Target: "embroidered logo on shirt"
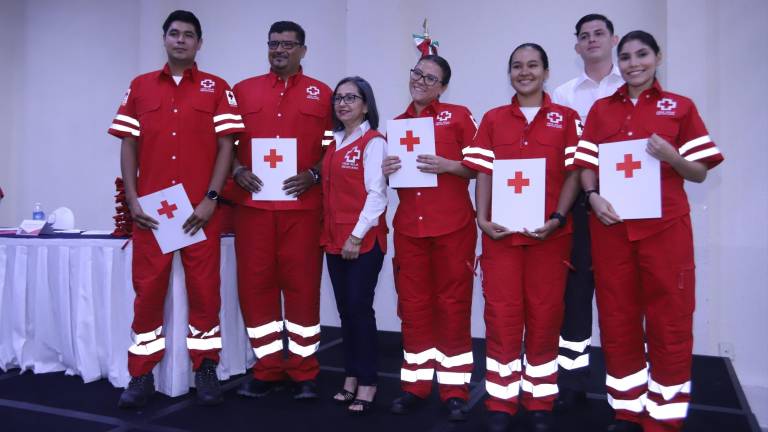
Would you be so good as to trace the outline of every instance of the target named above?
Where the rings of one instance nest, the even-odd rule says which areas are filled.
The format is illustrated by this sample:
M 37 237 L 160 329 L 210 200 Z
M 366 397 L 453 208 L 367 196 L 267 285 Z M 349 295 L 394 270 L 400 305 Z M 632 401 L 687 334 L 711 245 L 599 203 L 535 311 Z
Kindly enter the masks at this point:
M 215 90 L 215 83 L 213 80 L 209 79 L 205 79 L 200 82 L 201 86 L 200 91 L 207 92 L 214 92 Z
M 129 87 L 126 91 L 123 99 L 121 105 L 124 106 L 126 105 L 130 94 L 131 90 Z
M 675 115 L 675 111 L 674 111 L 677 106 L 677 102 L 670 98 L 663 98 L 657 102 L 657 107 L 660 110 L 655 114 L 660 115 L 664 115 L 668 116 Z
M 556 128 L 560 128 L 564 127 L 562 125 L 563 117 L 560 113 L 554 112 L 550 112 L 546 115 L 547 121 L 547 126 L 550 127 Z
M 577 136 L 580 138 L 583 133 L 583 124 L 579 119 L 575 120 L 576 130 Z
M 307 98 L 310 99 L 319 100 L 320 89 L 313 85 L 309 85 L 306 90 L 307 94 Z
M 229 90 L 226 90 L 225 92 L 229 105 L 233 107 L 237 107 L 237 103 L 233 92 Z
M 355 145 L 355 147 L 347 151 L 344 157 L 344 161 L 342 164 L 342 168 L 353 169 L 359 169 L 357 162 L 361 157 L 361 153 L 359 147 Z
M 449 124 L 449 122 L 453 114 L 449 111 L 441 111 L 436 117 L 437 122 L 434 124 L 439 125 L 445 125 Z

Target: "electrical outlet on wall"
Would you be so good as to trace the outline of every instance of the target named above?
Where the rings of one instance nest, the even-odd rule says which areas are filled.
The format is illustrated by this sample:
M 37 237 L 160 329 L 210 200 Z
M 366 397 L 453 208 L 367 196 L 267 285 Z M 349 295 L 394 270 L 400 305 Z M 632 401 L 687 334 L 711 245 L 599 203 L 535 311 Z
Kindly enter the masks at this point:
M 731 361 L 735 361 L 735 352 L 734 347 L 732 343 L 725 342 L 721 342 L 719 345 L 719 355 L 722 357 L 728 357 Z

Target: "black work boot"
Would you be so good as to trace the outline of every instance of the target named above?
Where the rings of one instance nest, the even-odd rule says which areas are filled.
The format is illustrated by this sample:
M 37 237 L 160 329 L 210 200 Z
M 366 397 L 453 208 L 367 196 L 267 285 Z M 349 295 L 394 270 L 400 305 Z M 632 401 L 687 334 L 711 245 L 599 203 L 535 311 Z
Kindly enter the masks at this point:
M 467 402 L 462 399 L 457 397 L 453 397 L 446 400 L 445 404 L 448 410 L 448 420 L 454 422 L 462 422 L 467 420 L 468 412 Z
M 420 398 L 412 393 L 404 391 L 400 396 L 393 401 L 390 407 L 390 412 L 397 414 L 408 414 L 418 407 L 424 402 L 424 399 Z
M 118 403 L 118 407 L 127 409 L 138 408 L 145 406 L 150 398 L 155 392 L 153 375 L 150 371 L 150 373 L 136 377 L 132 377 L 127 387 L 121 395 Z
M 201 405 L 217 405 L 223 402 L 221 387 L 217 376 L 216 369 L 217 364 L 212 359 L 204 359 L 201 365 L 195 373 L 195 384 L 197 391 L 197 402 Z

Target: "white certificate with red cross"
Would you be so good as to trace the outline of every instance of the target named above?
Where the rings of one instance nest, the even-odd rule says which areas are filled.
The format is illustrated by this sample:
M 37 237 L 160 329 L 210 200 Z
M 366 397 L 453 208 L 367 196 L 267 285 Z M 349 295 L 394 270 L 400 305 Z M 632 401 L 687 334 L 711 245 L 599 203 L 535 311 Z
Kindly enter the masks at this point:
M 401 168 L 389 176 L 389 185 L 393 188 L 437 187 L 438 182 L 436 174 L 423 172 L 418 169 L 417 155 L 435 155 L 434 122 L 432 117 L 409 119 L 389 120 L 387 124 L 387 154 L 391 156 L 399 156 L 401 163 Z
M 181 183 L 171 187 L 137 198 L 144 213 L 158 221 L 158 228 L 152 231 L 161 250 L 165 254 L 202 241 L 207 240 L 202 228 L 193 235 L 184 233 L 183 226 L 194 210 Z
M 297 175 L 297 146 L 295 138 L 285 139 L 253 138 L 251 142 L 252 148 L 252 172 L 262 180 L 263 185 L 261 190 L 252 194 L 252 199 L 262 201 L 293 201 L 298 198 L 286 194 L 283 189 L 283 182 L 290 177 Z
M 492 210 L 491 221 L 512 231 L 520 232 L 524 228 L 533 231 L 545 224 L 546 162 L 545 158 L 527 159 L 494 160 L 493 164 L 492 187 Z
M 623 219 L 634 219 L 657 218 L 661 217 L 661 193 L 660 162 L 652 156 L 646 152 L 647 139 L 625 141 L 599 145 L 599 194 L 610 202 L 617 214 Z

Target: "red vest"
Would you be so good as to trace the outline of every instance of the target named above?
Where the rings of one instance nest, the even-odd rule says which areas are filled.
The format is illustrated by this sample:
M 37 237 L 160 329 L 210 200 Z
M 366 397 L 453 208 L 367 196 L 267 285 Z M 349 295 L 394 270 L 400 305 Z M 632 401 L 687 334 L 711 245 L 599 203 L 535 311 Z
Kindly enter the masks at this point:
M 364 171 L 363 156 L 368 143 L 372 139 L 376 137 L 383 137 L 378 131 L 371 129 L 358 139 L 337 152 L 335 142 L 331 143 L 325 153 L 322 165 L 323 217 L 323 229 L 321 239 L 321 243 L 327 253 L 340 254 L 343 246 L 357 223 L 366 200 L 367 194 L 364 181 Z M 382 251 L 386 252 L 386 238 L 387 230 L 385 217 L 386 211 L 380 216 L 378 225 L 371 228 L 362 240 L 360 253 L 366 253 L 372 249 L 377 240 Z

